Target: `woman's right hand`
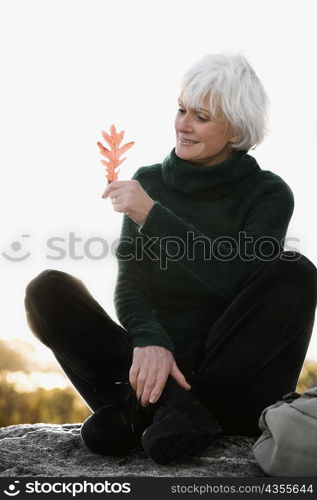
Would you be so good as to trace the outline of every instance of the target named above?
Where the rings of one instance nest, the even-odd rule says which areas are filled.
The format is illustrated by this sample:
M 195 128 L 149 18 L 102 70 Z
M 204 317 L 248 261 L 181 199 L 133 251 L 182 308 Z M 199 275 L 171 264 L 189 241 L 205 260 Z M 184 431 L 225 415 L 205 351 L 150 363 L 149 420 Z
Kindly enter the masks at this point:
M 159 398 L 164 388 L 169 375 L 173 377 L 180 386 L 187 390 L 191 389 L 184 376 L 178 367 L 171 352 L 166 348 L 159 346 L 147 346 L 143 347 L 135 347 L 133 351 L 133 359 L 129 374 L 129 380 L 132 387 L 136 393 L 137 399 L 141 399 L 142 406 L 146 406 L 150 403 L 155 403 Z

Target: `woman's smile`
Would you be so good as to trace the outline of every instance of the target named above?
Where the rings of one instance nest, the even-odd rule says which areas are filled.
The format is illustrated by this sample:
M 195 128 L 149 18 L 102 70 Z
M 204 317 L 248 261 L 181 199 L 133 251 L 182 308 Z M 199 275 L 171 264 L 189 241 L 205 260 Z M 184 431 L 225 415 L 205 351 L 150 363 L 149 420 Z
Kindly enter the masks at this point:
M 194 145 L 198 143 L 198 141 L 195 141 L 187 139 L 180 137 L 179 136 L 179 140 L 180 144 L 188 147 L 189 146 Z

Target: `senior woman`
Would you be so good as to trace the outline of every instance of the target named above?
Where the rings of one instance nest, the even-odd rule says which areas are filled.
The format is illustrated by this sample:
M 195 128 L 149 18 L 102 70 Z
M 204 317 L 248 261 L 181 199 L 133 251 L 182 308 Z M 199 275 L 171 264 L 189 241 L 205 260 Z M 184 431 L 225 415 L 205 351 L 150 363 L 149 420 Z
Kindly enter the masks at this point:
M 176 145 L 161 163 L 139 168 L 131 180 L 112 182 L 102 196 L 111 198 L 114 210 L 124 214 L 121 238 L 116 251 L 119 267 L 114 299 L 120 326 L 98 304 L 80 280 L 62 271 L 45 270 L 32 280 L 27 288 L 25 303 L 30 328 L 39 339 L 52 350 L 64 371 L 94 413 L 82 425 L 82 439 L 92 451 L 108 455 L 118 455 L 142 444 L 146 453 L 157 463 L 167 463 L 183 454 L 194 454 L 208 446 L 222 433 L 257 436 L 260 432 L 258 422 L 261 410 L 295 389 L 313 329 L 317 295 L 316 266 L 300 252 L 284 250 L 284 240 L 294 207 L 293 192 L 281 177 L 269 170 L 262 170 L 253 156 L 247 153 L 263 140 L 266 130 L 268 100 L 262 84 L 244 54 L 208 54 L 184 75 L 175 120 Z

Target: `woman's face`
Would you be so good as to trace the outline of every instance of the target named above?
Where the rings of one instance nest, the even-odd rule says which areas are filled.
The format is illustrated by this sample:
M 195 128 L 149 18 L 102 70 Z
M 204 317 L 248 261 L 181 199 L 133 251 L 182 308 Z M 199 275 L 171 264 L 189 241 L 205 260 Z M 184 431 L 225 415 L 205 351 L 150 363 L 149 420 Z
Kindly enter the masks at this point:
M 227 122 L 222 113 L 218 113 L 216 120 L 212 122 L 209 111 L 209 99 L 207 94 L 204 100 L 201 109 L 186 108 L 182 102 L 181 97 L 178 99 L 179 107 L 175 120 L 176 142 L 175 152 L 177 156 L 185 160 L 202 165 L 209 166 L 216 164 L 224 160 L 231 154 L 232 150 L 230 142 L 236 142 L 237 138 L 233 133 L 231 125 Z M 196 142 L 185 142 L 191 140 Z

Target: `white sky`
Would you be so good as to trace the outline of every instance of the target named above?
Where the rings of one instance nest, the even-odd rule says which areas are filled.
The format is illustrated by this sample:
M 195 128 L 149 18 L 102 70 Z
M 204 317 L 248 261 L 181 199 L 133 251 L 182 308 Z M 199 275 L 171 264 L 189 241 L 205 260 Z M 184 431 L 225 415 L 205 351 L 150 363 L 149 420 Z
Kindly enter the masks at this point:
M 255 156 L 261 167 L 281 175 L 295 194 L 295 210 L 287 235 L 300 239 L 293 246 L 317 264 L 315 217 L 317 205 L 315 148 L 317 133 L 316 106 L 316 2 L 307 0 L 268 2 L 251 1 L 173 0 L 168 2 L 87 0 L 2 0 L 0 6 L 1 87 L 0 98 L 0 156 L 1 166 L 0 203 L 2 222 L 0 245 L 0 290 L 1 298 L 0 337 L 5 338 L 21 337 L 39 346 L 26 325 L 23 303 L 25 285 L 43 269 L 52 268 L 64 270 L 82 279 L 95 297 L 115 320 L 113 296 L 117 267 L 114 258 L 109 256 L 101 260 L 65 258 L 61 260 L 48 260 L 46 242 L 49 237 L 66 238 L 63 247 L 66 251 L 70 232 L 80 239 L 76 247 L 77 255 L 84 255 L 84 245 L 90 237 L 103 237 L 110 243 L 119 235 L 122 215 L 113 211 L 110 201 L 100 199 L 105 186 L 104 171 L 96 143 L 101 138 L 100 129 L 109 130 L 111 123 L 126 131 L 124 142 L 132 140 L 136 142 L 122 165 L 120 179 L 129 179 L 138 167 L 161 161 L 174 145 L 174 119 L 181 76 L 195 62 L 207 53 L 225 50 L 244 50 L 264 84 L 271 101 L 270 135 L 260 147 L 250 153 Z M 309 359 L 317 359 L 317 333 L 316 327 L 308 354 Z M 10 262 L 1 252 L 16 258 L 30 252 L 30 256 L 22 262 Z M 22 244 L 20 251 L 11 248 L 13 241 Z M 101 246 L 90 246 L 91 253 L 98 254 Z

